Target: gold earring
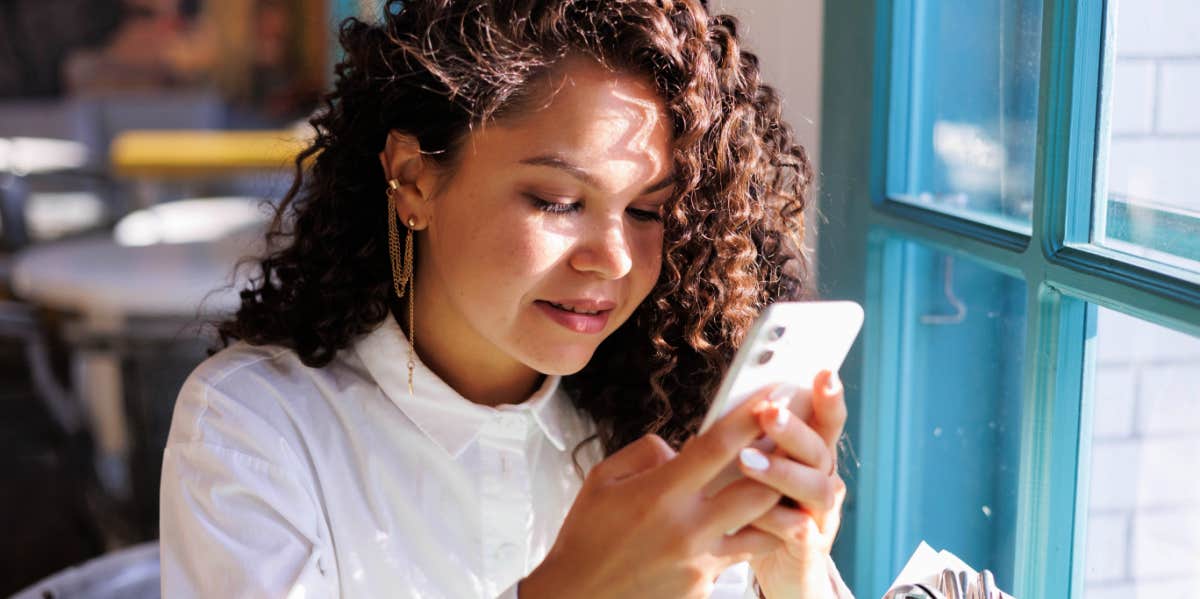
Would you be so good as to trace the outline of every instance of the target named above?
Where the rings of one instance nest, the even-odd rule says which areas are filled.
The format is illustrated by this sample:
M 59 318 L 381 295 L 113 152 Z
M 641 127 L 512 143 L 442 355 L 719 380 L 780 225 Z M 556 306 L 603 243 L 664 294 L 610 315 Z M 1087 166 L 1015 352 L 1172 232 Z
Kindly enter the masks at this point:
M 413 394 L 413 384 L 415 365 L 414 297 L 415 293 L 413 257 L 413 242 L 415 219 L 411 216 L 407 222 L 408 228 L 402 261 L 400 255 L 398 227 L 395 220 L 398 219 L 396 193 L 400 188 L 399 180 L 391 179 L 388 183 L 388 218 L 389 236 L 388 241 L 393 280 L 393 287 L 398 299 L 403 299 L 407 290 L 409 323 L 408 336 L 410 347 L 407 366 L 410 398 Z

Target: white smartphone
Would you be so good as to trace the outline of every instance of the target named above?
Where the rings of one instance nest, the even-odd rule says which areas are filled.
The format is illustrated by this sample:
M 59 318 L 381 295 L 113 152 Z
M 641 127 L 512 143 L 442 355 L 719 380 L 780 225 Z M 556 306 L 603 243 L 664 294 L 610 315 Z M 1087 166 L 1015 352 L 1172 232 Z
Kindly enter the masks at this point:
M 770 384 L 784 384 L 811 391 L 812 380 L 822 370 L 838 371 L 861 328 L 865 314 L 857 303 L 849 301 L 830 301 L 826 302 L 780 302 L 768 306 L 755 322 L 738 351 L 700 428 L 703 433 L 723 416 L 744 402 L 757 391 Z M 806 420 L 812 409 L 807 403 L 792 406 L 794 413 Z
M 746 401 L 756 392 L 768 385 L 785 384 L 798 389 L 788 408 L 799 418 L 807 421 L 811 414 L 811 389 L 814 378 L 822 370 L 838 371 L 861 328 L 864 317 L 863 309 L 855 302 L 833 301 L 829 302 L 781 302 L 770 305 L 758 318 L 739 349 L 700 428 L 702 434 L 723 416 Z M 710 497 L 742 475 L 734 462 L 727 467 L 705 487 L 705 494 Z M 774 443 L 764 437 L 750 445 L 768 453 L 775 451 Z

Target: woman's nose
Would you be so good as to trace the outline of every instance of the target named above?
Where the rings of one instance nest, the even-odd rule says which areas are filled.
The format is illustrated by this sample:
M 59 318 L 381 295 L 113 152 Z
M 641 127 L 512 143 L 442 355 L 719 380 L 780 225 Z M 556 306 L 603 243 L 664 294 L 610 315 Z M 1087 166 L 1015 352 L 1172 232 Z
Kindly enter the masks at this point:
M 628 274 L 632 267 L 631 250 L 621 218 L 613 218 L 602 224 L 593 225 L 583 237 L 570 259 L 571 266 L 579 272 L 595 274 L 603 279 L 618 279 Z

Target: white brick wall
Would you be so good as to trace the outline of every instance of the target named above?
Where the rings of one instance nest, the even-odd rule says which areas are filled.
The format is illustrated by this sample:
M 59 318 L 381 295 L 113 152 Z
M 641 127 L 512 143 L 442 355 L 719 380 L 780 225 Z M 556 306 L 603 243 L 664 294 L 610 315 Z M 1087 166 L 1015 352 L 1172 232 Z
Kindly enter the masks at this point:
M 1200 457 L 1200 438 L 1193 436 L 1176 437 L 1170 436 L 1144 435 L 1137 470 L 1120 474 L 1125 478 L 1125 484 L 1137 486 L 1137 508 L 1139 512 L 1161 509 L 1188 508 L 1200 509 L 1200 477 L 1195 476 Z M 1200 551 L 1189 556 L 1200 575 Z
M 1116 582 L 1127 582 L 1129 578 L 1129 560 L 1128 555 L 1130 536 L 1130 518 L 1123 514 L 1097 516 L 1091 519 L 1088 524 L 1087 554 L 1089 558 L 1085 563 L 1085 581 L 1089 584 L 1102 582 L 1108 584 Z
M 1200 435 L 1200 340 L 1101 308 L 1099 315 L 1095 378 L 1086 556 L 1084 566 L 1086 599 L 1177 598 L 1194 597 L 1200 587 Z M 1110 127 L 1111 133 L 1107 179 L 1109 193 L 1200 213 L 1200 0 L 1111 0 L 1108 7 L 1118 10 Z
M 1123 137 L 1114 135 L 1110 147 L 1108 174 L 1109 193 L 1131 198 L 1143 202 L 1147 201 L 1200 213 L 1200 170 L 1197 166 L 1200 161 L 1200 135 L 1193 137 L 1168 138 L 1148 136 L 1144 137 Z
M 1110 129 L 1114 135 L 1147 134 L 1153 132 L 1154 120 L 1155 83 L 1157 74 L 1157 63 L 1152 60 L 1127 59 L 1115 63 L 1113 78 L 1113 91 Z
M 1184 56 L 1200 54 L 1200 37 L 1196 33 L 1200 28 L 1200 11 L 1195 0 L 1118 0 L 1107 3 L 1117 10 L 1117 29 L 1118 53 L 1123 56 Z
M 1112 83 L 1110 156 L 1107 175 L 1109 193 L 1200 213 L 1200 128 L 1200 0 L 1113 0 L 1108 6 L 1116 10 L 1116 55 Z
M 1144 582 L 1136 584 L 1106 584 L 1089 588 L 1087 592 L 1087 599 L 1193 599 L 1199 580 L 1173 580 L 1165 582 Z
M 1195 361 L 1181 361 L 1180 363 L 1149 367 L 1143 371 L 1138 419 L 1146 435 L 1162 435 L 1183 434 L 1195 438 L 1200 437 L 1200 368 Z
M 1135 318 L 1110 310 L 1100 310 L 1097 329 L 1099 336 L 1096 352 L 1098 365 L 1108 367 L 1123 365 L 1148 364 L 1170 362 L 1200 363 L 1200 342 L 1188 335 L 1160 327 L 1155 327 Z
M 1093 444 L 1091 456 L 1091 484 L 1089 508 L 1089 515 L 1131 514 L 1138 504 L 1138 486 L 1129 479 L 1136 475 L 1141 462 L 1140 457 L 1141 444 L 1135 439 L 1117 441 L 1098 441 Z M 1097 405 L 1096 412 L 1105 410 L 1105 405 Z
M 1180 509 L 1142 512 L 1135 516 L 1133 536 L 1132 566 L 1135 579 L 1157 579 L 1161 581 L 1172 578 L 1197 578 L 1197 558 L 1200 554 L 1200 509 Z
M 1200 135 L 1200 57 L 1193 57 L 1186 60 L 1163 61 L 1160 65 L 1158 116 L 1160 132 L 1171 134 L 1185 134 Z
M 1093 435 L 1096 439 L 1109 440 L 1128 438 L 1133 435 L 1136 413 L 1136 372 L 1134 367 L 1117 364 L 1104 366 L 1096 370 L 1093 395 L 1095 404 L 1105 408 L 1094 412 Z
M 1200 588 L 1200 472 L 1200 340 L 1110 310 L 1100 309 L 1097 328 L 1094 404 L 1084 570 L 1085 599 L 1189 598 Z

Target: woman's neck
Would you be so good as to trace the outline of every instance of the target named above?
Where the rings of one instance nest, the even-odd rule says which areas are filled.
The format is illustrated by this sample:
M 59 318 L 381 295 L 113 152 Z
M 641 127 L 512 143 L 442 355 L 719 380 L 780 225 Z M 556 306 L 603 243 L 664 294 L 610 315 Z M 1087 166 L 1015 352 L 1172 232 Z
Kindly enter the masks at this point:
M 475 403 L 494 407 L 503 404 L 516 404 L 526 401 L 541 385 L 545 376 L 522 363 L 502 355 L 493 347 L 486 348 L 462 342 L 475 337 L 471 335 L 460 335 L 448 329 L 455 325 L 437 324 L 438 319 L 427 311 L 424 319 L 418 315 L 413 319 L 416 330 L 415 351 L 422 363 L 463 397 Z M 393 305 L 392 314 L 408 339 L 414 339 L 408 326 L 407 301 L 403 301 L 398 305 Z M 421 312 L 419 301 L 417 313 Z

